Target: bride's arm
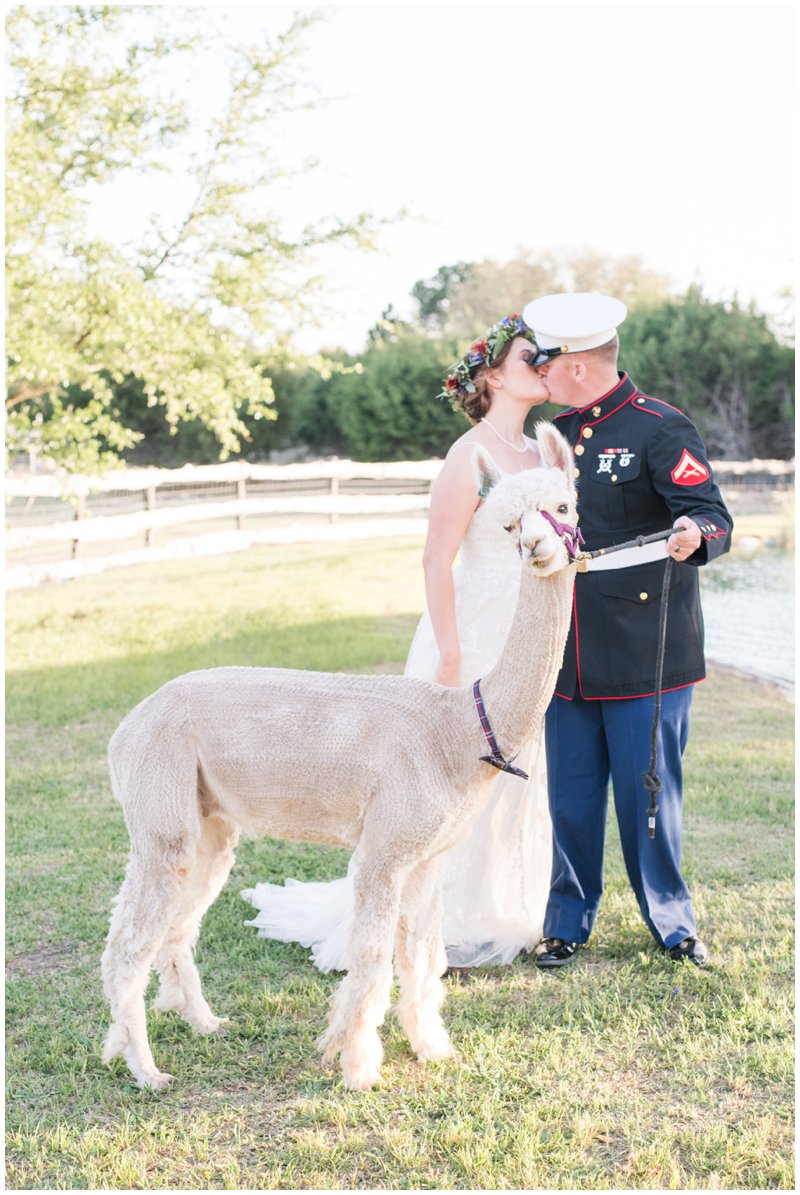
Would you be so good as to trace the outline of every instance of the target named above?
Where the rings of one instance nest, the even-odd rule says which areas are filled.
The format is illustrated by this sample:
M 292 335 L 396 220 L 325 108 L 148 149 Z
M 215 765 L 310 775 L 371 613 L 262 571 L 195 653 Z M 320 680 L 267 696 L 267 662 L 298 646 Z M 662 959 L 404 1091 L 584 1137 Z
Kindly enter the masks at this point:
M 427 606 L 439 652 L 439 662 L 434 680 L 443 685 L 456 686 L 460 683 L 461 652 L 456 621 L 455 598 L 452 565 L 478 503 L 475 478 L 469 465 L 469 453 L 451 450 L 432 490 L 427 538 L 423 558 Z

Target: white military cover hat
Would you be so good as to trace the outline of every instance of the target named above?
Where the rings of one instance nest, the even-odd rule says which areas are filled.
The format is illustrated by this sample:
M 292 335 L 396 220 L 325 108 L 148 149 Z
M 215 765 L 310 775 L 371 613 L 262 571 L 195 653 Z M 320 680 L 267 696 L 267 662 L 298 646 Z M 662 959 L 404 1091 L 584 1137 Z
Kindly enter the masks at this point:
M 626 319 L 627 307 L 622 301 L 599 293 L 560 293 L 541 297 L 527 304 L 523 311 L 523 319 L 533 333 L 543 361 L 564 353 L 576 353 L 598 347 L 612 340 L 618 326 Z

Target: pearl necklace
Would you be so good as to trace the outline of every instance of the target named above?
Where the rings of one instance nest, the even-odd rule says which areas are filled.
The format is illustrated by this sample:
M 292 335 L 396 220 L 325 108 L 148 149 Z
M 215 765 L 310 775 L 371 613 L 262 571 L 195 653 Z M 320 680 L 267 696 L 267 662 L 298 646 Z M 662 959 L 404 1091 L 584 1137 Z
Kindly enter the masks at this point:
M 522 448 L 520 448 L 500 434 L 491 422 L 484 416 L 481 421 L 489 426 L 497 438 L 519 454 L 523 454 L 529 450 L 529 446 L 526 442 Z

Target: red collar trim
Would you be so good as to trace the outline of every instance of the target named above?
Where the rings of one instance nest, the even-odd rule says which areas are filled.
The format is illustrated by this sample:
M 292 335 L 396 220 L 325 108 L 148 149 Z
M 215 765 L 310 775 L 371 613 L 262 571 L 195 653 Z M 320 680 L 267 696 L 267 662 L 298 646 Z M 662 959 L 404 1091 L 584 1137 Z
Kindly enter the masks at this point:
M 614 409 L 617 410 L 636 395 L 638 391 L 636 386 L 630 379 L 628 373 L 623 373 L 614 387 L 605 394 L 592 401 L 581 408 L 570 407 L 553 417 L 554 422 L 560 418 L 589 412 L 592 406 L 601 406 L 607 399 L 616 394 L 624 387 L 627 392 L 622 396 L 622 402 Z M 598 419 L 606 417 L 605 411 Z

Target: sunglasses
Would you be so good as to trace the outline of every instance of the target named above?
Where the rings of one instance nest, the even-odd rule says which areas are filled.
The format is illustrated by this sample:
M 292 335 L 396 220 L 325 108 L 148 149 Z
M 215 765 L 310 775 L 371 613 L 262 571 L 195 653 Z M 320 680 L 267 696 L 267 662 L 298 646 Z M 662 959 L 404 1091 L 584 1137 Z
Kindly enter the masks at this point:
M 528 350 L 522 354 L 522 358 L 529 366 L 534 367 L 540 366 L 561 355 L 564 350 L 560 347 L 549 349 L 541 349 L 537 344 L 536 351 Z

